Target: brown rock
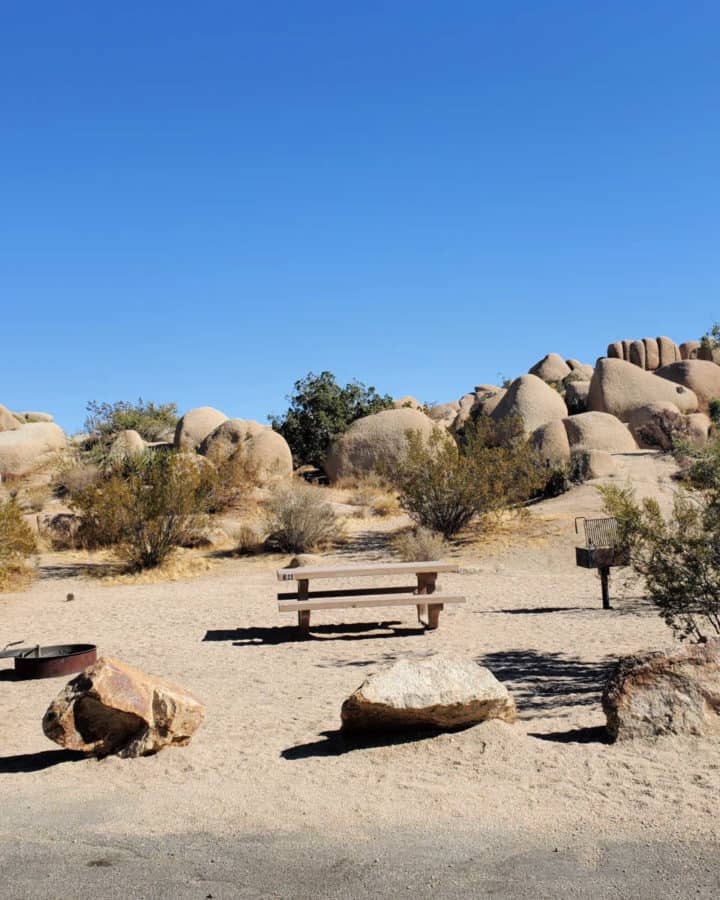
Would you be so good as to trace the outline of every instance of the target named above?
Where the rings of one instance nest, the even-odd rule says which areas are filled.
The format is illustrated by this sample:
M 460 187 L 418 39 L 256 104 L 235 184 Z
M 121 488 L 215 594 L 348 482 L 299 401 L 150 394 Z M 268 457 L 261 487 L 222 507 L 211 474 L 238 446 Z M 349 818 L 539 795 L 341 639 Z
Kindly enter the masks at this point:
M 181 746 L 187 744 L 203 720 L 205 709 L 198 699 L 181 687 L 110 658 L 100 658 L 67 684 L 46 711 L 42 724 L 45 736 L 66 748 L 99 756 L 114 754 L 123 757 L 148 756 L 169 745 Z
M 649 371 L 653 371 L 659 367 L 660 363 L 660 356 L 658 344 L 656 338 L 644 338 L 643 343 L 645 350 L 645 368 Z
M 656 373 L 659 376 L 689 389 L 694 392 L 698 399 L 699 409 L 707 412 L 710 399 L 715 398 L 720 398 L 720 367 L 713 362 L 695 359 L 676 362 L 670 365 L 659 368 Z
M 626 425 L 613 415 L 595 411 L 591 411 L 563 419 L 571 450 L 602 450 L 612 453 L 618 453 L 631 452 L 638 449 L 635 439 Z
M 570 460 L 570 447 L 567 434 L 562 420 L 554 420 L 540 427 L 532 434 L 531 442 L 543 461 L 552 466 L 561 466 L 567 464 Z
M 453 728 L 476 724 L 492 718 L 513 722 L 517 716 L 515 702 L 505 687 L 486 669 L 471 661 L 459 660 L 439 654 L 420 660 L 401 659 L 388 667 L 370 676 L 343 704 L 341 715 L 343 730 L 377 730 L 384 731 L 407 728 Z
M 617 467 L 612 456 L 608 451 L 592 449 L 590 450 L 576 450 L 572 452 L 571 461 L 571 467 L 575 471 L 582 481 L 616 475 Z
M 561 381 L 570 374 L 571 370 L 568 365 L 558 353 L 549 353 L 541 360 L 531 367 L 529 374 L 535 375 L 547 383 L 557 383 Z
M 663 336 L 657 338 L 659 353 L 659 363 L 660 367 L 672 364 L 679 359 L 679 351 L 674 341 L 667 337 Z
M 459 403 L 455 401 L 441 404 L 436 404 L 429 408 L 427 414 L 429 418 L 437 424 L 447 428 L 451 426 L 455 420 L 459 410 Z
M 565 399 L 569 413 L 573 415 L 586 412 L 590 387 L 590 380 L 586 381 L 567 381 L 565 387 Z
M 644 371 L 622 360 L 605 358 L 598 361 L 591 384 L 588 400 L 588 406 L 590 410 L 610 413 L 627 422 L 631 412 L 639 407 L 656 402 L 671 402 L 682 412 L 689 413 L 697 411 L 699 401 L 692 391 L 679 385 L 670 384 L 667 379 L 658 377 L 655 373 Z
M 698 352 L 701 346 L 699 341 L 688 341 L 680 344 L 679 348 L 681 360 L 689 360 L 698 358 Z
M 567 414 L 567 407 L 560 394 L 535 375 L 527 374 L 513 381 L 491 414 L 495 421 L 499 421 L 508 416 L 519 416 L 528 435 L 541 426 L 553 420 L 564 418 Z
M 66 436 L 60 427 L 54 423 L 31 423 L 23 425 L 14 430 L 0 432 L 0 475 L 23 476 L 31 473 L 55 461 L 60 451 L 66 450 L 67 444 Z
M 629 355 L 631 340 L 622 340 L 623 356 L 622 355 L 623 360 L 629 362 Z
M 20 427 L 21 423 L 6 407 L 0 404 L 0 432 L 15 430 Z
M 601 701 L 607 718 L 607 728 L 611 736 L 618 740 L 650 737 L 671 734 L 715 735 L 720 733 L 720 641 L 713 640 L 700 644 L 687 644 L 667 652 L 655 651 L 620 659 L 605 688 Z
M 646 369 L 646 355 L 645 344 L 640 340 L 635 340 L 631 342 L 629 349 L 629 362 L 643 369 Z
M 204 440 L 220 425 L 228 419 L 225 414 L 212 407 L 199 407 L 187 411 L 177 424 L 174 437 L 175 447 L 180 450 L 191 451 L 197 451 Z
M 623 359 L 623 345 L 621 341 L 617 341 L 612 343 L 608 345 L 607 356 L 608 358 L 612 358 Z

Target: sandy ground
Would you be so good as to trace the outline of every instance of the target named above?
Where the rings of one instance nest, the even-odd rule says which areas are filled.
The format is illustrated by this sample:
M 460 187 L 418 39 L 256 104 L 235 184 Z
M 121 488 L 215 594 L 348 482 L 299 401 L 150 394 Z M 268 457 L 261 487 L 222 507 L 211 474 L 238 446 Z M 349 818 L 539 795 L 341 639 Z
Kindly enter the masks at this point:
M 599 693 L 609 665 L 620 655 L 672 644 L 671 633 L 631 586 L 614 579 L 614 610 L 601 610 L 599 578 L 574 564 L 573 516 L 601 511 L 593 483 L 535 507 L 517 537 L 455 549 L 462 572 L 442 578 L 442 588 L 466 596 L 467 604 L 444 611 L 436 633 L 419 630 L 412 609 L 388 610 L 381 625 L 367 611 L 315 612 L 312 639 L 298 640 L 293 616 L 280 616 L 275 603 L 277 558 L 222 559 L 198 577 L 166 583 L 106 585 L 84 576 L 82 566 L 53 555 L 43 559 L 41 577 L 28 592 L 1 596 L 1 643 L 21 639 L 34 643 L 96 642 L 101 652 L 176 681 L 195 692 L 207 704 L 207 720 L 188 747 L 137 760 L 79 759 L 50 744 L 41 731 L 41 716 L 66 679 L 14 681 L 9 660 L 0 668 L 0 839 L 50 842 L 70 822 L 73 835 L 157 838 L 164 835 L 305 834 L 356 844 L 397 829 L 421 834 L 479 830 L 565 847 L 605 840 L 643 842 L 716 841 L 720 757 L 716 741 L 678 738 L 610 745 L 604 741 Z M 418 658 L 440 651 L 486 664 L 516 697 L 521 715 L 513 727 L 495 721 L 458 733 L 371 743 L 345 742 L 338 734 L 340 705 L 372 670 L 403 655 Z M 622 472 L 646 495 L 670 496 L 672 463 L 645 453 L 618 457 Z M 364 520 L 336 560 L 382 559 L 387 554 L 383 533 L 399 522 L 384 520 L 371 532 Z

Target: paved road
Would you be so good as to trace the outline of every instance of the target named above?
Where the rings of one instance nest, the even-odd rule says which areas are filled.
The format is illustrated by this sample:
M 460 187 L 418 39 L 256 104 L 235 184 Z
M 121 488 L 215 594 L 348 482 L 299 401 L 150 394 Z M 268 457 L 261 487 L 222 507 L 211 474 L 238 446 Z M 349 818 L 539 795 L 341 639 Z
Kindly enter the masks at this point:
M 344 845 L 308 838 L 246 835 L 223 839 L 202 835 L 156 839 L 60 836 L 51 842 L 23 843 L 0 838 L 0 897 L 21 900 L 148 898 L 171 898 L 199 900 L 230 898 L 314 898 L 448 898 L 572 898 L 652 900 L 720 897 L 720 856 L 717 845 L 585 844 L 579 848 L 524 846 L 497 836 L 479 837 L 443 832 L 434 843 L 426 837 L 394 834 L 388 839 Z

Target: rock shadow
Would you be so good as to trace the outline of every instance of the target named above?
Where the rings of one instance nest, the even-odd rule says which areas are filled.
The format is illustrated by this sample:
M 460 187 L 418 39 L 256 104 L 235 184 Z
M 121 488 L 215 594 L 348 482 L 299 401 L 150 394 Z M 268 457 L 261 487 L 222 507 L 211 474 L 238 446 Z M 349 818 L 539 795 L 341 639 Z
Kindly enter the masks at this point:
M 14 774 L 38 772 L 59 764 L 89 759 L 87 754 L 74 751 L 58 749 L 26 754 L 19 754 L 0 758 L 0 774 Z
M 583 727 L 560 732 L 536 733 L 528 733 L 528 737 L 534 737 L 546 741 L 562 743 L 574 743 L 583 744 L 596 743 L 609 744 L 613 742 L 605 726 L 593 726 L 591 727 Z
M 542 652 L 531 650 L 511 650 L 487 654 L 477 659 L 478 664 L 488 667 L 498 679 L 505 684 L 515 699 L 520 712 L 526 714 L 525 718 L 533 718 L 551 714 L 552 710 L 563 707 L 588 706 L 598 704 L 603 687 L 616 661 L 615 657 L 607 657 L 600 661 L 589 661 L 560 653 Z
M 443 733 L 465 731 L 473 725 L 451 729 L 447 728 L 424 728 L 390 731 L 381 733 L 345 732 L 340 729 L 321 732 L 321 739 L 294 746 L 281 751 L 280 755 L 284 760 L 293 761 L 315 757 L 325 757 L 338 756 L 360 750 L 415 743 L 431 739 Z

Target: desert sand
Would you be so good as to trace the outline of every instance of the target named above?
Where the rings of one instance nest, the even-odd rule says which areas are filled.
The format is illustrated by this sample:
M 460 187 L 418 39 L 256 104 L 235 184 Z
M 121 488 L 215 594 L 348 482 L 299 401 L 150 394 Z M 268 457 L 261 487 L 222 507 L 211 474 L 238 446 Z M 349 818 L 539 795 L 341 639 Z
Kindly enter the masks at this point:
M 524 524 L 487 542 L 462 544 L 451 551 L 462 571 L 442 578 L 442 588 L 467 596 L 467 604 L 445 610 L 435 633 L 418 628 L 412 609 L 380 611 L 383 623 L 370 621 L 378 612 L 345 610 L 314 613 L 312 639 L 299 641 L 294 618 L 277 613 L 275 571 L 288 557 L 214 558 L 202 575 L 170 582 L 108 584 L 86 576 L 83 559 L 55 553 L 40 560 L 40 576 L 28 592 L 0 596 L 2 643 L 22 639 L 30 643 L 96 642 L 100 652 L 183 684 L 207 704 L 206 721 L 188 746 L 137 760 L 76 758 L 50 743 L 41 732 L 41 716 L 66 679 L 15 681 L 9 660 L 0 668 L 0 795 L 2 840 L 54 841 L 64 826 L 79 840 L 92 835 L 160 837 L 195 833 L 219 837 L 240 833 L 311 834 L 357 843 L 394 831 L 484 830 L 566 846 L 578 841 L 717 841 L 718 742 L 699 738 L 670 738 L 612 745 L 605 742 L 599 695 L 608 668 L 619 655 L 672 645 L 672 634 L 630 581 L 612 578 L 613 610 L 601 610 L 599 577 L 575 566 L 573 517 L 601 512 L 594 482 L 531 508 Z M 457 733 L 349 743 L 338 736 L 341 703 L 371 671 L 400 656 L 420 657 L 442 651 L 488 666 L 516 697 L 520 715 L 514 726 L 494 721 Z M 673 462 L 648 452 L 618 456 L 620 479 L 631 478 L 641 494 L 671 497 Z M 352 537 L 328 562 L 387 558 L 386 533 L 403 523 L 398 519 L 348 521 Z

